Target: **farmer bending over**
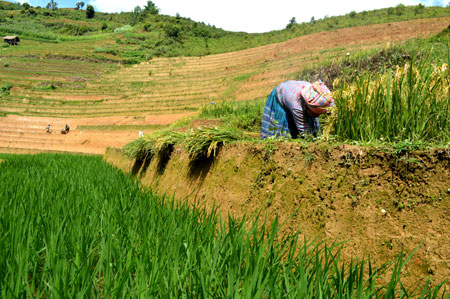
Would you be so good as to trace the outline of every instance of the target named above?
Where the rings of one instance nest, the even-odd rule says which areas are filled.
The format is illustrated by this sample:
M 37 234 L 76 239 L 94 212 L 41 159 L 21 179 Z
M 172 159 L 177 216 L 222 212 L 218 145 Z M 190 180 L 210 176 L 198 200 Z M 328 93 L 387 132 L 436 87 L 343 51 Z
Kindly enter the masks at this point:
M 309 135 L 316 137 L 320 134 L 320 125 L 317 117 L 321 114 L 327 112 L 327 108 L 334 106 L 334 100 L 331 95 L 330 91 L 321 80 L 311 83 L 304 81 L 286 81 L 275 87 L 267 99 L 262 120 L 261 129 L 261 138 L 265 138 L 273 136 L 277 137 L 282 136 L 295 138 L 302 137 Z

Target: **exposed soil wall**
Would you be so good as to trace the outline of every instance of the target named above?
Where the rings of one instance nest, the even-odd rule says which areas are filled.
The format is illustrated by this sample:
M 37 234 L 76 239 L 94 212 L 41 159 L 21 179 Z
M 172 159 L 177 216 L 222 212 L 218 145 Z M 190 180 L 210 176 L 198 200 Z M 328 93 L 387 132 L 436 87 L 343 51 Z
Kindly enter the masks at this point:
M 223 147 L 215 158 L 192 162 L 182 148 L 175 148 L 170 157 L 141 161 L 131 161 L 117 149 L 107 149 L 104 160 L 138 177 L 143 183 L 161 194 L 175 195 L 177 199 L 197 202 L 210 210 L 215 204 L 222 216 L 238 216 L 261 213 L 271 219 L 278 215 L 284 232 L 299 231 L 309 238 L 320 236 L 347 242 L 343 252 L 345 258 L 369 256 L 378 264 L 392 260 L 402 250 L 410 254 L 419 244 L 420 247 L 405 269 L 406 285 L 422 284 L 428 274 L 434 283 L 450 277 L 450 150 L 438 150 L 398 155 L 371 148 L 347 146 L 333 146 L 321 144 L 307 145 L 294 143 L 258 144 L 239 143 Z

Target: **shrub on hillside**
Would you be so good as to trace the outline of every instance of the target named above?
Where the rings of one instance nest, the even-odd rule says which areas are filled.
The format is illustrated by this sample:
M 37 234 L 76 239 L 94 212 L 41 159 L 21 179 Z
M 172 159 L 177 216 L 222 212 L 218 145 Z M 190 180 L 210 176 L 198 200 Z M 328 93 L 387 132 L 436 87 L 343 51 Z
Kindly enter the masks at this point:
M 405 10 L 406 6 L 405 8 L 405 5 L 401 4 L 398 4 L 395 9 L 395 13 L 399 16 L 404 14 Z
M 95 14 L 95 11 L 93 6 L 91 5 L 87 5 L 86 10 L 86 16 L 89 20 L 90 19 L 94 18 Z
M 168 37 L 177 39 L 180 37 L 181 33 L 182 30 L 180 26 L 176 25 L 168 24 L 165 26 L 164 27 L 164 31 Z
M 119 33 L 128 32 L 133 30 L 133 27 L 130 25 L 126 25 L 115 29 L 114 31 L 115 33 Z
M 10 90 L 11 90 L 13 86 L 11 83 L 7 83 L 3 85 L 0 89 L 0 94 L 3 95 L 8 95 L 10 94 Z
M 149 32 L 151 31 L 151 27 L 152 27 L 151 23 L 146 23 L 148 24 L 144 24 L 143 28 L 145 32 Z

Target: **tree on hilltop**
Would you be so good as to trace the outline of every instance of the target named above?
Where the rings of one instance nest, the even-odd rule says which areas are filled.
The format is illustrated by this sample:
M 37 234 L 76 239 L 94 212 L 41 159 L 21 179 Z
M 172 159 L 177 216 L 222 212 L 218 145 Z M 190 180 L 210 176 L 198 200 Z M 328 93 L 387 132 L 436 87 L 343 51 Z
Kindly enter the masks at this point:
M 136 6 L 132 12 L 131 11 L 130 20 L 130 24 L 132 25 L 136 25 L 139 21 L 140 17 L 142 13 L 142 10 L 140 6 Z
M 425 7 L 421 2 L 419 5 L 418 3 L 418 5 L 414 7 L 414 11 L 415 15 L 422 13 L 424 11 Z
M 95 11 L 93 6 L 91 5 L 87 5 L 86 10 L 86 16 L 89 20 L 90 19 L 94 18 L 95 14 Z
M 85 4 L 84 2 L 77 2 L 76 5 L 75 10 L 79 10 L 83 8 Z
M 50 1 L 46 6 L 47 9 L 57 10 L 58 8 L 58 3 L 53 0 L 50 0 Z
M 151 1 L 147 1 L 147 5 L 144 6 L 144 12 L 147 13 L 147 12 L 153 15 L 155 15 L 159 14 L 159 10 L 161 10 Z
M 297 24 L 296 19 L 294 16 L 293 19 L 292 17 L 286 27 L 287 29 L 291 28 L 295 25 Z

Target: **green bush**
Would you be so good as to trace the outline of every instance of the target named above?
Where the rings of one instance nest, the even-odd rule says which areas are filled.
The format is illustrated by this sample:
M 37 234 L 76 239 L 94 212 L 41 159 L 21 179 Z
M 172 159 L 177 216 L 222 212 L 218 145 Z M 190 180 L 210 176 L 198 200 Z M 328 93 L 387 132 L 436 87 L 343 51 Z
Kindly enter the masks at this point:
M 7 83 L 3 85 L 0 89 L 0 93 L 3 95 L 8 95 L 10 94 L 10 90 L 11 90 L 13 86 L 11 83 Z
M 87 5 L 86 10 L 86 18 L 90 19 L 94 18 L 95 14 L 95 11 L 93 6 L 91 5 Z
M 168 37 L 176 39 L 180 38 L 180 37 L 182 30 L 180 26 L 171 24 L 166 24 L 168 25 L 164 26 L 164 31 Z
M 152 27 L 152 24 L 151 23 L 148 23 L 144 24 L 143 28 L 145 32 L 150 32 Z

